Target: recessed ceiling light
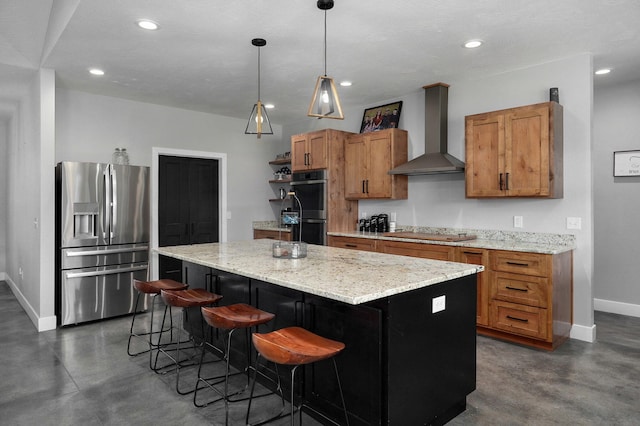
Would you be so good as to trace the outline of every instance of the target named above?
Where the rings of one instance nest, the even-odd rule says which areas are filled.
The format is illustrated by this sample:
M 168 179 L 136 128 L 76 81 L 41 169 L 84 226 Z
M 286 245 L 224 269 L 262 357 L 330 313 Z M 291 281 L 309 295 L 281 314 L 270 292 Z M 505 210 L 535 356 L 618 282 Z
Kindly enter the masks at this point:
M 611 72 L 611 69 L 607 68 L 603 68 L 596 71 L 595 72 L 596 75 L 603 75 L 607 74 Z
M 263 106 L 268 109 L 272 109 L 274 108 L 274 104 L 273 104 L 268 103 Z
M 339 83 L 341 84 L 340 85 L 344 87 L 348 87 L 352 85 L 352 82 L 350 81 L 343 81 Z
M 466 48 L 476 48 L 482 45 L 484 43 L 480 40 L 476 39 L 472 40 L 470 40 L 466 42 L 465 42 L 463 46 Z
M 156 22 L 149 20 L 145 19 L 141 19 L 136 22 L 137 25 L 141 28 L 147 30 L 156 30 L 160 27 L 159 26 Z
M 89 68 L 89 73 L 96 76 L 102 76 L 106 73 L 102 70 L 97 68 L 91 68 L 90 70 Z

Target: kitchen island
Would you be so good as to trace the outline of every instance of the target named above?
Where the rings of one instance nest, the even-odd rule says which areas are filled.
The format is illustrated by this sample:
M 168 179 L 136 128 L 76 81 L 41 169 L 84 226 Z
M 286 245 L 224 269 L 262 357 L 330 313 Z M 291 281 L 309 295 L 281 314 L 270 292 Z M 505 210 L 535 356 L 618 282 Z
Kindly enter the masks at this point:
M 351 424 L 383 425 L 443 424 L 465 409 L 467 395 L 475 389 L 475 324 L 476 274 L 483 270 L 482 266 L 357 251 L 321 246 L 309 245 L 306 259 L 278 259 L 271 256 L 271 240 L 247 241 L 157 248 L 158 254 L 182 260 L 184 281 L 191 286 L 207 287 L 223 295 L 222 304 L 245 302 L 276 314 L 276 319 L 259 331 L 266 331 L 292 325 L 300 325 L 323 336 L 344 342 L 346 346 L 338 361 Z M 340 405 L 328 365 L 319 364 L 307 367 L 298 385 L 313 409 L 334 418 L 340 419 Z

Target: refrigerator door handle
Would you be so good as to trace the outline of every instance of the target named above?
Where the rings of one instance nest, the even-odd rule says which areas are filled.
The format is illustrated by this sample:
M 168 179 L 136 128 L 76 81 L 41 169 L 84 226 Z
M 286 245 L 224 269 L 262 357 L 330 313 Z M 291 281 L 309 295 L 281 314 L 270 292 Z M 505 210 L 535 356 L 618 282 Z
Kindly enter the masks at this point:
M 146 270 L 149 266 L 145 264 L 145 265 L 133 267 L 125 268 L 118 268 L 102 271 L 78 272 L 68 272 L 64 274 L 67 279 L 77 278 L 97 276 L 101 276 L 108 275 L 117 274 L 142 270 Z
M 108 176 L 110 173 L 110 169 L 108 166 L 103 175 L 103 192 L 104 196 L 103 213 L 103 239 L 109 241 L 111 214 L 110 215 L 111 194 L 110 179 Z
M 84 251 L 68 251 L 64 254 L 68 257 L 86 256 L 101 255 L 105 255 L 123 253 L 142 251 L 147 251 L 149 246 L 141 246 L 139 247 L 133 247 L 117 249 L 98 250 Z
M 111 217 L 110 226 L 110 239 L 114 238 L 113 228 L 114 230 L 117 226 L 117 217 L 116 213 L 117 209 L 117 202 L 116 198 L 113 194 L 117 194 L 117 181 L 115 171 L 113 170 L 113 166 L 109 166 L 110 186 L 110 201 L 109 205 Z

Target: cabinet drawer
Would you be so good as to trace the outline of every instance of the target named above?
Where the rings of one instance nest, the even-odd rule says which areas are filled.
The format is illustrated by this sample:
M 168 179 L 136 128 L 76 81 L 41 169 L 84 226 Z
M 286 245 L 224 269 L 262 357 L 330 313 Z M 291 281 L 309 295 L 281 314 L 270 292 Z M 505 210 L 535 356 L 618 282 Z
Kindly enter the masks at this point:
M 547 319 L 548 313 L 546 309 L 526 306 L 500 301 L 493 300 L 490 306 L 490 326 L 496 329 L 512 333 L 539 339 L 546 340 L 548 336 L 547 329 Z
M 491 254 L 491 262 L 492 270 L 544 277 L 549 276 L 550 266 L 550 256 L 542 254 L 501 251 L 493 251 Z
M 491 298 L 495 299 L 537 307 L 548 308 L 549 283 L 547 278 L 529 276 L 500 272 L 496 272 L 491 283 Z
M 381 240 L 379 243 L 378 251 L 385 253 L 424 258 L 436 260 L 449 261 L 455 261 L 455 247 L 451 246 L 403 242 Z
M 291 232 L 284 232 L 273 230 L 266 230 L 254 229 L 253 233 L 254 235 L 254 239 L 269 239 L 286 241 L 290 241 L 291 237 Z
M 359 250 L 370 251 L 376 251 L 376 240 L 366 238 L 346 237 L 328 236 L 328 245 L 334 247 Z

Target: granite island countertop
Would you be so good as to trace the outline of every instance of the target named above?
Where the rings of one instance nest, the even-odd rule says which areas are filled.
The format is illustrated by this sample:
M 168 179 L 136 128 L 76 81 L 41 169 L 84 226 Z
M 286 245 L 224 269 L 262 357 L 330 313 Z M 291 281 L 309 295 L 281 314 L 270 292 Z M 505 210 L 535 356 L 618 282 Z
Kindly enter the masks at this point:
M 234 242 L 162 247 L 153 250 L 159 254 L 286 287 L 292 289 L 354 305 L 360 304 L 484 271 L 483 266 L 345 249 L 308 244 L 307 258 L 295 259 L 273 258 L 271 251 L 273 240 L 252 240 Z

